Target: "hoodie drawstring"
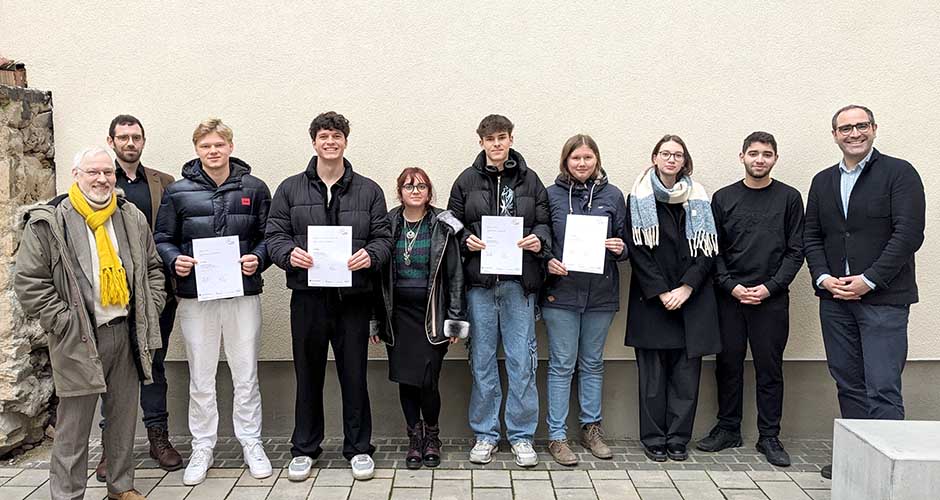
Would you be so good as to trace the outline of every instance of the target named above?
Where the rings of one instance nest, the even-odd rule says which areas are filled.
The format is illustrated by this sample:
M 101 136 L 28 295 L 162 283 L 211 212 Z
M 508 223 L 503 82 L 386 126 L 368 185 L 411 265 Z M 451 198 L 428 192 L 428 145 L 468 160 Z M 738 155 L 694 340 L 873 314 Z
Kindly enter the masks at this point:
M 593 200 L 593 196 L 594 190 L 596 186 L 596 182 L 592 182 L 589 194 L 589 201 L 587 207 L 587 211 L 589 215 L 592 208 Z M 573 189 L 574 183 L 569 183 L 569 214 L 573 214 L 573 200 L 572 202 L 573 194 Z

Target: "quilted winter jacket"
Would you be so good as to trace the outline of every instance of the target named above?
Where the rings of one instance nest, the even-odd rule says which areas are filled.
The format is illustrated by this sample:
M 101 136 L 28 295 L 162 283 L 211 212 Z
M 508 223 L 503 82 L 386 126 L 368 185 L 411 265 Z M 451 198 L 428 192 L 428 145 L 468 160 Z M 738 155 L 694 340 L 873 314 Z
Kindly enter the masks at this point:
M 296 247 L 307 249 L 307 226 L 315 225 L 352 226 L 352 254 L 364 248 L 370 256 L 371 267 L 352 272 L 352 286 L 338 289 L 342 295 L 354 295 L 373 291 L 376 274 L 388 261 L 391 254 L 392 241 L 384 193 L 375 182 L 354 172 L 351 163 L 344 159 L 345 170 L 343 175 L 332 187 L 329 204 L 326 195 L 326 186 L 319 177 L 316 170 L 317 160 L 315 155 L 309 162 L 305 171 L 285 179 L 277 189 L 272 204 L 265 233 L 270 257 L 275 264 L 286 271 L 287 286 L 293 290 L 308 290 L 306 269 L 295 268 L 290 265 L 290 253 Z
M 197 298 L 195 275 L 192 271 L 187 277 L 177 276 L 174 270 L 176 258 L 180 255 L 193 256 L 192 239 L 228 236 L 239 236 L 240 255 L 253 254 L 258 257 L 259 267 L 252 276 L 242 276 L 245 296 L 261 294 L 263 285 L 262 272 L 271 265 L 264 238 L 264 231 L 271 200 L 270 191 L 264 182 L 250 174 L 250 165 L 232 156 L 230 162 L 231 169 L 230 176 L 219 186 L 205 173 L 198 158 L 187 162 L 182 169 L 183 178 L 166 187 L 158 214 L 154 239 L 163 262 L 175 280 L 177 296 L 185 298 Z

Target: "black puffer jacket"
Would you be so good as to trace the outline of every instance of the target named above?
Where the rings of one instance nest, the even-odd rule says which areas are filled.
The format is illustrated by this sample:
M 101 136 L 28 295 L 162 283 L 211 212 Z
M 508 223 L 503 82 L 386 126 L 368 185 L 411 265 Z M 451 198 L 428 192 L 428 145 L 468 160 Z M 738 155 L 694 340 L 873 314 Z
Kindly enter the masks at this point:
M 469 332 L 463 274 L 459 247 L 458 236 L 463 226 L 451 212 L 430 206 L 429 211 L 431 216 L 430 273 L 428 280 L 428 292 L 429 302 L 425 317 L 425 331 L 430 344 L 442 344 L 448 342 L 448 337 L 466 336 Z M 395 333 L 392 320 L 394 308 L 394 277 L 395 273 L 393 259 L 389 259 L 382 272 L 382 282 L 381 305 L 376 311 L 379 327 L 377 334 L 382 340 L 391 345 L 395 344 Z M 399 206 L 392 209 L 388 214 L 394 241 L 401 237 L 403 207 Z
M 552 242 L 550 210 L 547 192 L 537 174 L 528 168 L 524 159 L 516 150 L 510 148 L 509 157 L 501 173 L 493 167 L 486 165 L 485 153 L 481 151 L 472 165 L 463 172 L 453 184 L 447 208 L 466 226 L 459 242 L 464 256 L 465 280 L 468 286 L 491 288 L 495 283 L 497 275 L 480 274 L 480 252 L 468 251 L 465 243 L 470 234 L 482 237 L 482 217 L 499 215 L 497 184 L 509 185 L 514 189 L 515 215 L 524 218 L 523 237 L 534 234 L 541 240 L 541 251 L 537 254 L 523 250 L 523 276 L 498 276 L 502 280 L 520 281 L 526 293 L 537 293 L 544 282 L 545 270 L 544 261 L 552 257 L 551 246 Z
M 371 267 L 352 272 L 352 287 L 339 289 L 343 296 L 372 291 L 375 273 L 388 261 L 391 253 L 392 241 L 384 195 L 380 187 L 373 181 L 354 172 L 351 164 L 344 159 L 345 170 L 343 175 L 332 187 L 329 205 L 327 201 L 326 187 L 316 171 L 317 159 L 315 155 L 310 161 L 305 171 L 285 179 L 276 190 L 266 228 L 266 238 L 271 259 L 279 267 L 286 271 L 288 287 L 293 290 L 308 290 L 306 269 L 295 268 L 290 265 L 290 254 L 295 247 L 307 249 L 307 226 L 315 225 L 352 226 L 352 254 L 363 248 L 370 254 Z
M 181 278 L 174 272 L 175 260 L 180 255 L 193 256 L 192 239 L 228 236 L 239 236 L 240 255 L 253 254 L 259 258 L 259 267 L 252 276 L 242 276 L 245 295 L 256 295 L 262 292 L 263 282 L 261 274 L 270 264 L 264 237 L 264 229 L 271 201 L 270 191 L 264 182 L 250 174 L 251 167 L 238 158 L 230 157 L 230 176 L 219 186 L 205 173 L 198 158 L 187 162 L 182 169 L 183 178 L 166 186 L 158 214 L 154 236 L 158 251 L 168 271 L 175 279 L 177 296 L 185 298 L 197 298 L 195 272 Z

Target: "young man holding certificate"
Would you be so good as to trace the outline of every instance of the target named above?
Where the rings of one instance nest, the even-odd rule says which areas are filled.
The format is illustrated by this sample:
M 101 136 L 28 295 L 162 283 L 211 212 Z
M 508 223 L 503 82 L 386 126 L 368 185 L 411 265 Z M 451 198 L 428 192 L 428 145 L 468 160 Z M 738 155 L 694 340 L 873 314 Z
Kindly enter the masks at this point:
M 201 484 L 214 461 L 213 451 L 217 438 L 218 414 L 216 396 L 216 373 L 222 336 L 234 386 L 233 419 L 235 434 L 243 448 L 244 459 L 254 478 L 265 478 L 273 473 L 261 442 L 262 407 L 257 375 L 257 360 L 260 349 L 262 273 L 270 264 L 264 238 L 264 230 L 271 199 L 269 190 L 264 182 L 250 174 L 251 166 L 231 155 L 234 146 L 232 129 L 214 117 L 199 124 L 192 135 L 197 157 L 183 165 L 182 179 L 167 186 L 158 213 L 154 238 L 163 261 L 175 278 L 179 318 L 190 370 L 189 428 L 193 438 L 190 460 L 183 477 L 184 485 Z M 228 248 L 235 239 L 238 248 Z M 202 262 L 193 256 L 200 251 Z
M 377 272 L 389 259 L 393 245 L 384 194 L 378 184 L 354 171 L 349 161 L 344 158 L 350 123 L 340 114 L 326 111 L 311 122 L 309 130 L 315 152 L 304 171 L 284 180 L 276 191 L 266 229 L 266 238 L 272 262 L 286 271 L 287 286 L 292 290 L 290 309 L 292 344 L 296 382 L 296 411 L 288 479 L 300 482 L 309 477 L 313 463 L 322 452 L 320 445 L 324 438 L 323 388 L 328 348 L 332 346 L 342 393 L 344 439 L 343 455 L 349 461 L 354 479 L 370 479 L 374 473 L 371 416 L 366 374 L 370 325 Z
M 535 308 L 538 292 L 544 280 L 544 261 L 551 256 L 551 238 L 549 204 L 546 190 L 537 174 L 528 168 L 521 154 L 511 148 L 513 125 L 505 116 L 489 115 L 483 119 L 477 130 L 482 151 L 453 184 L 448 207 L 465 226 L 460 239 L 464 258 L 465 280 L 468 286 L 467 298 L 471 329 L 468 343 L 473 382 L 469 406 L 469 421 L 477 440 L 469 455 L 472 463 L 490 463 L 500 435 L 499 412 L 502 399 L 502 392 L 497 361 L 497 350 L 501 341 L 506 355 L 506 369 L 510 380 L 505 415 L 507 434 L 517 464 L 524 467 L 537 466 L 538 458 L 531 444 L 538 420 L 538 397 L 535 377 L 537 364 L 535 329 Z M 503 273 L 493 273 L 492 269 L 507 269 Z M 515 227 L 521 219 L 521 228 Z

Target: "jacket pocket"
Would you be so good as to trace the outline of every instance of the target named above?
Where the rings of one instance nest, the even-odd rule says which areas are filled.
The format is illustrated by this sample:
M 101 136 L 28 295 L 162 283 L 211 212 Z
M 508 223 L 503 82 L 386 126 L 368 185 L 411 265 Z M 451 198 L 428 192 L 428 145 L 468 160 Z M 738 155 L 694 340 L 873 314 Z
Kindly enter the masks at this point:
M 884 218 L 890 216 L 890 196 L 886 195 L 884 196 L 880 196 L 873 199 L 867 204 L 867 213 L 868 217 L 877 218 Z

